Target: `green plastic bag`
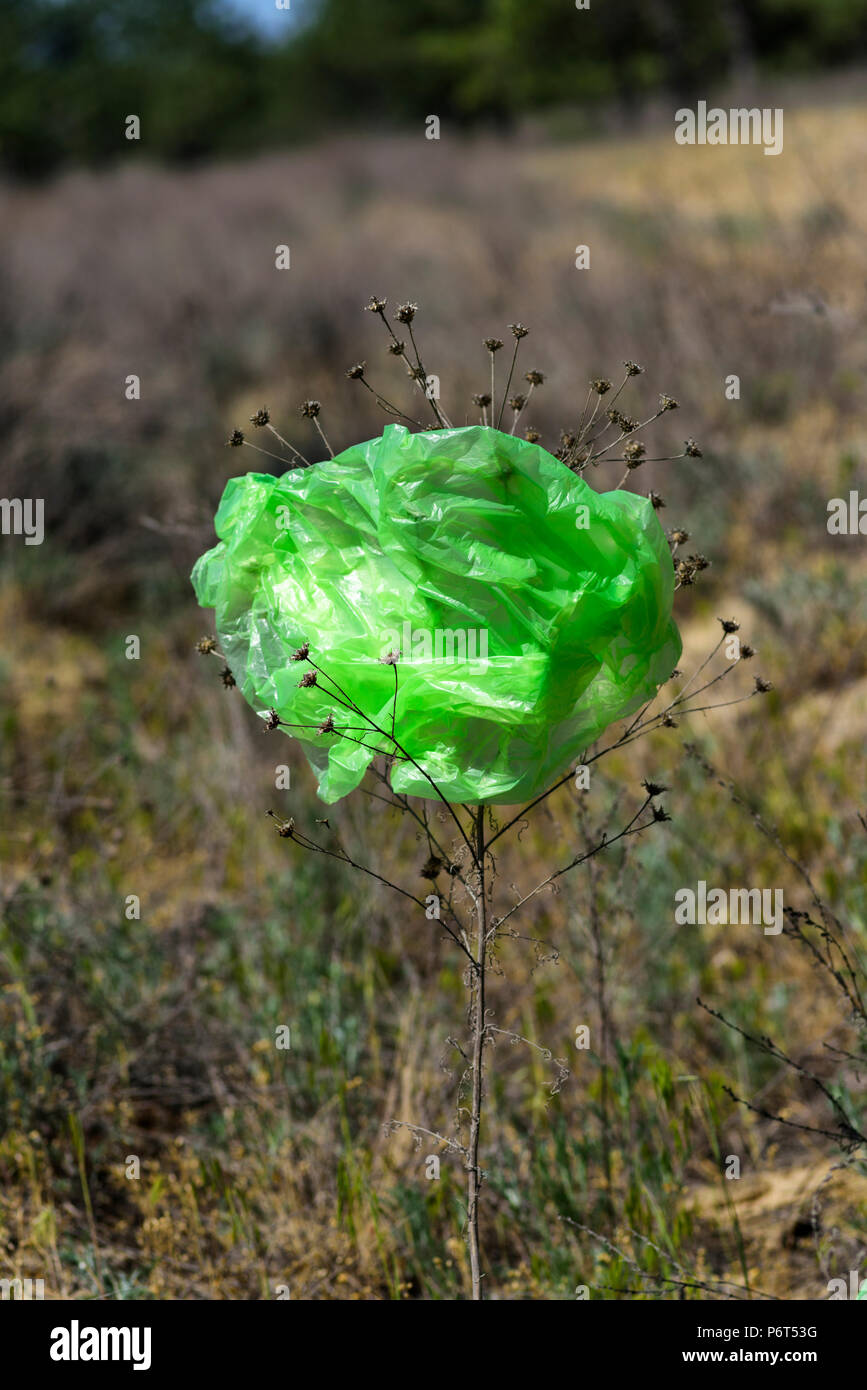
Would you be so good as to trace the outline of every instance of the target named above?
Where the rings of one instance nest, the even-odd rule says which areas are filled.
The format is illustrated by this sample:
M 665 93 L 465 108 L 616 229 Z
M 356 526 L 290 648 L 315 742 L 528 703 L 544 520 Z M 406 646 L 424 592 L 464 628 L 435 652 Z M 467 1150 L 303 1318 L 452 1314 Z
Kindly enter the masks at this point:
M 216 609 L 216 628 L 230 667 L 246 699 L 263 716 L 272 708 L 291 725 L 318 777 L 320 798 L 331 804 L 358 786 L 376 750 L 392 751 L 388 738 L 370 731 L 329 693 L 339 688 L 382 730 L 391 733 L 396 671 L 395 737 L 450 801 L 516 803 L 540 793 L 613 722 L 635 711 L 671 675 L 682 649 L 671 614 L 675 578 L 668 544 L 649 501 L 622 490 L 599 494 L 539 445 L 482 426 L 415 433 L 393 423 L 381 435 L 311 468 L 292 470 L 280 478 L 255 473 L 228 481 L 214 524 L 221 543 L 200 558 L 191 575 L 200 605 Z M 431 785 L 411 761 L 396 760 L 391 785 L 400 792 L 433 798 Z M 298 686 L 308 666 L 291 658 L 305 641 L 322 675 L 314 687 Z M 316 732 L 329 715 L 348 737 Z M 396 667 L 381 660 L 390 652 L 401 653 Z

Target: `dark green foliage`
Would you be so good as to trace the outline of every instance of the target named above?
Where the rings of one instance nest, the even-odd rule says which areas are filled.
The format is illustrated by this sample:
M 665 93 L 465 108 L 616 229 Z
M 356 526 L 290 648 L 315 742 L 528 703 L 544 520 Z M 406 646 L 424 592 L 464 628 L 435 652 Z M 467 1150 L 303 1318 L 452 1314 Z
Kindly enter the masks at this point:
M 103 162 L 139 151 L 154 159 L 187 160 L 293 141 L 337 124 L 422 122 L 431 112 L 460 127 L 480 122 L 505 125 L 527 112 L 578 105 L 592 118 L 611 105 L 630 112 L 653 92 L 664 91 L 674 99 L 706 96 L 731 75 L 757 64 L 767 70 L 806 70 L 859 59 L 867 43 L 867 0 L 757 0 L 730 0 L 712 7 L 698 0 L 669 0 L 655 7 L 633 0 L 581 10 L 564 0 L 421 0 L 409 7 L 400 0 L 320 0 L 299 24 L 293 17 L 283 42 L 267 42 L 210 0 L 6 0 L 0 18 L 0 166 L 13 173 L 39 176 L 68 162 Z M 141 144 L 124 139 L 124 119 L 131 112 L 142 118 Z

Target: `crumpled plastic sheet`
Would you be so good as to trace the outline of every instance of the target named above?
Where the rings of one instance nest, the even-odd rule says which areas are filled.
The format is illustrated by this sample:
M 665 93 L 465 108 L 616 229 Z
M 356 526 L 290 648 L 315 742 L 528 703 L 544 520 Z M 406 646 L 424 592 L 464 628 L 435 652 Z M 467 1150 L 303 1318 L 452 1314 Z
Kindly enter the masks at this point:
M 396 737 L 405 754 L 392 765 L 391 784 L 396 792 L 435 798 L 425 772 L 451 802 L 518 803 L 536 796 L 569 768 L 610 724 L 634 712 L 670 677 L 680 655 L 681 642 L 671 614 L 675 577 L 668 544 L 650 502 L 626 491 L 597 492 L 537 444 L 482 426 L 414 433 L 392 423 L 380 437 L 351 447 L 332 460 L 273 477 L 254 473 L 228 481 L 214 523 L 221 542 L 198 560 L 191 576 L 200 605 L 216 609 L 216 630 L 237 684 L 254 709 L 265 716 L 272 707 L 291 726 L 319 780 L 319 796 L 331 804 L 358 786 L 376 750 L 395 751 L 389 739 L 394 709 Z M 313 688 L 298 687 L 310 666 L 291 657 L 305 641 L 320 672 Z M 337 688 L 385 733 L 376 733 L 334 696 Z M 316 732 L 329 715 L 348 737 Z M 380 659 L 392 651 L 401 653 L 396 667 Z

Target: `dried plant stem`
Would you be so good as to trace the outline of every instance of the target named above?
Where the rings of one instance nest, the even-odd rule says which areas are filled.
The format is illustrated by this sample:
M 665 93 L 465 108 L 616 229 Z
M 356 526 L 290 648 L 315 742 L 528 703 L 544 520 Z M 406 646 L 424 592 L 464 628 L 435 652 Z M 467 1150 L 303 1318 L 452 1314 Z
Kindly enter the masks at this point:
M 269 457 L 275 459 L 282 464 L 285 469 L 286 462 L 285 458 L 273 453 L 274 452 L 262 448 L 245 439 L 243 442 L 243 447 L 248 447 Z M 307 466 L 299 464 L 298 466 Z
M 478 894 L 476 900 L 476 934 L 475 965 L 471 973 L 472 1057 L 472 1088 L 470 1130 L 467 1158 L 468 1184 L 468 1240 L 473 1301 L 483 1301 L 479 1240 L 478 1208 L 482 1177 L 479 1165 L 479 1150 L 481 1125 L 483 1052 L 486 1028 L 485 1001 L 486 969 L 488 947 L 487 928 L 485 866 L 485 807 L 479 804 L 475 819 L 476 855 L 478 870 Z
M 475 854 L 474 848 L 454 808 L 431 777 L 397 740 L 392 738 L 392 742 L 396 751 L 421 773 L 454 821 L 471 855 Z M 342 687 L 307 656 L 308 664 L 335 687 L 337 695 L 323 687 L 327 694 L 352 712 L 362 717 L 370 728 L 388 740 L 392 737 L 372 719 L 363 712 Z
M 446 428 L 446 422 L 436 402 L 427 392 L 427 374 L 420 357 L 411 326 L 411 320 L 406 323 L 417 363 L 412 363 L 403 348 L 385 312 L 384 302 L 375 310 L 388 332 L 396 355 L 404 361 L 412 378 L 423 395 L 430 405 L 439 428 Z
M 505 389 L 499 411 L 496 423 L 496 428 L 499 429 L 501 424 L 511 385 L 520 345 L 520 338 L 516 335 L 512 359 Z M 493 398 L 492 400 L 492 410 L 493 408 Z
M 637 424 L 631 429 L 623 431 L 618 437 L 602 448 L 595 452 L 591 452 L 587 461 L 595 466 L 601 458 L 612 449 L 626 440 L 630 439 L 640 431 L 652 424 L 666 412 L 662 409 L 659 409 L 645 420 Z M 596 441 L 594 440 L 589 441 L 591 445 Z M 668 461 L 667 459 L 663 459 L 658 461 Z
M 413 417 L 407 415 L 389 401 L 371 386 L 363 376 L 357 379 L 374 397 L 380 408 L 398 418 L 405 420 L 410 424 L 417 426 L 420 430 L 425 428 L 421 422 Z
M 269 422 L 266 427 L 285 448 L 289 450 L 294 457 L 297 458 L 304 467 L 310 467 L 310 463 L 300 451 L 288 441 L 275 429 L 273 425 Z
M 318 418 L 314 418 L 314 424 L 324 443 L 328 451 L 331 458 L 335 457 L 334 451 L 329 442 L 319 422 Z
M 520 409 L 515 412 L 513 421 L 510 432 L 514 436 L 517 426 L 529 403 L 535 388 L 535 382 L 531 382 L 523 404 Z
M 442 428 L 450 428 L 450 422 L 434 397 L 428 395 L 428 376 L 425 368 L 415 339 L 411 321 L 407 326 L 414 353 L 415 353 L 417 371 L 421 373 L 421 379 L 415 377 L 426 397 L 430 402 L 438 422 Z
M 605 1204 L 610 1219 L 614 1214 L 614 1192 L 612 1158 L 612 1140 L 610 1120 L 610 1101 L 609 1064 L 611 1029 L 605 962 L 605 947 L 600 909 L 598 884 L 599 866 L 593 859 L 590 864 L 589 913 L 589 925 L 592 944 L 596 995 L 600 1029 L 600 1111 L 603 1166 L 605 1174 Z M 584 831 L 586 819 L 582 812 L 581 821 Z

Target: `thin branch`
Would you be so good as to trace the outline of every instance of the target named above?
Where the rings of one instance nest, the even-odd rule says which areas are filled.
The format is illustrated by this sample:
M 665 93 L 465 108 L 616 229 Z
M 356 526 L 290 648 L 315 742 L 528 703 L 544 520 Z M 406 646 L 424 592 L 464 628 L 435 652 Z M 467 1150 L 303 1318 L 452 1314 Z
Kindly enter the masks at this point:
M 496 427 L 499 430 L 508 396 L 515 367 L 521 339 L 520 337 L 516 335 L 512 361 L 503 397 L 497 418 Z
M 427 905 L 412 893 L 366 866 L 355 861 L 345 852 L 339 853 L 320 845 L 294 826 L 286 837 L 291 839 L 305 849 L 331 857 L 371 877 L 419 906 L 424 911 Z M 435 919 L 467 957 L 471 964 L 475 965 L 474 957 L 461 940 L 457 933 L 450 928 L 448 924 L 440 919 Z M 286 824 L 270 810 L 266 813 L 281 825 Z
M 528 901 L 549 885 L 603 849 L 612 845 L 631 834 L 637 834 L 658 821 L 656 817 L 640 825 L 635 825 L 638 819 L 650 803 L 652 798 L 648 797 L 624 829 L 611 838 L 605 837 L 590 850 L 574 859 L 568 864 L 558 869 L 526 895 L 495 923 L 497 930 Z
M 771 1114 L 736 1096 L 728 1087 L 723 1087 L 733 1100 L 762 1115 L 793 1127 L 824 1135 L 850 1145 L 867 1144 L 867 1135 L 862 1134 L 854 1125 L 842 1105 L 821 1079 L 787 1054 L 768 1036 L 756 1037 L 728 1019 L 720 1012 L 706 1005 L 699 996 L 696 1001 L 700 1008 L 763 1052 L 784 1063 L 815 1085 L 830 1105 L 841 1126 L 841 1132 L 836 1133 L 812 1126 L 799 1124 Z

